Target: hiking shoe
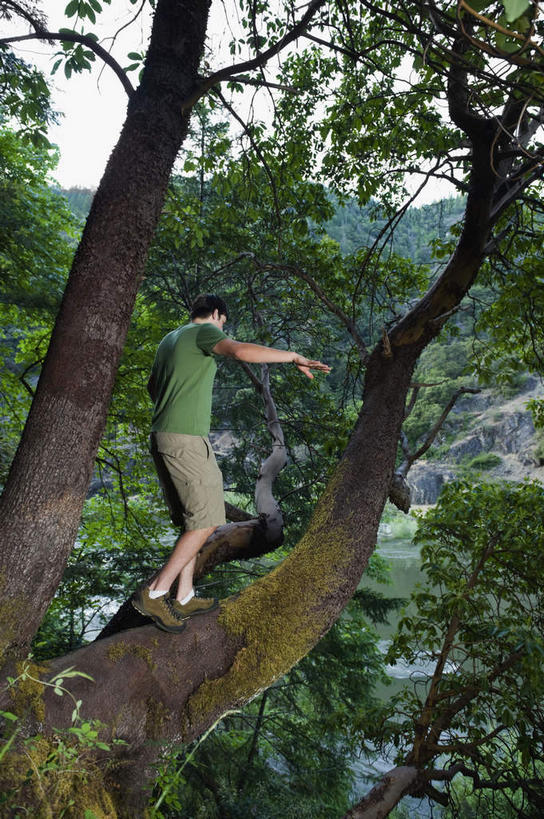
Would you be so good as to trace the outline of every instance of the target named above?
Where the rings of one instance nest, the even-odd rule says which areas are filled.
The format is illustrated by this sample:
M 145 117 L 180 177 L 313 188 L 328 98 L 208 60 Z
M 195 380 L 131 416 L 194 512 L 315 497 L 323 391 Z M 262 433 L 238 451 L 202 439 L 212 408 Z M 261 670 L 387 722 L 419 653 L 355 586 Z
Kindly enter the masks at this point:
M 217 598 L 202 598 L 195 595 L 189 602 L 183 605 L 178 601 L 176 600 L 171 601 L 172 607 L 177 614 L 184 618 L 188 618 L 199 614 L 203 614 L 218 607 L 219 602 Z
M 166 594 L 154 599 L 149 596 L 149 587 L 143 586 L 134 593 L 131 601 L 134 608 L 141 614 L 152 619 L 159 629 L 173 633 L 178 633 L 184 630 L 185 626 L 184 619 L 174 608 L 172 602 Z

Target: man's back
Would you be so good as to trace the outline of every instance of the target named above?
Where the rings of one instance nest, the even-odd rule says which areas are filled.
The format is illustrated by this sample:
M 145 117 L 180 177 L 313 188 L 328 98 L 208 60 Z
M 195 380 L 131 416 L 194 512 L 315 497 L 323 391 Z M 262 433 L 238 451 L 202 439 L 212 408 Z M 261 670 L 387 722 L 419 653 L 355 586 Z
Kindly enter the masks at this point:
M 152 424 L 152 431 L 168 432 L 204 436 L 209 434 L 213 383 L 216 370 L 215 360 L 211 353 L 214 346 L 227 336 L 218 327 L 210 323 L 192 323 L 176 329 L 163 338 L 157 351 L 151 377 L 154 405 Z

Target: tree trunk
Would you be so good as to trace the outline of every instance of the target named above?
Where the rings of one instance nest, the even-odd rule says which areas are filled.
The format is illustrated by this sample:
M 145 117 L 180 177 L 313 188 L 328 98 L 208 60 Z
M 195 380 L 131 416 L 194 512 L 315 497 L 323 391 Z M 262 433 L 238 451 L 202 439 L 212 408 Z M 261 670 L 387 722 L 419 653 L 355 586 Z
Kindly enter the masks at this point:
M 194 90 L 205 36 L 210 0 L 158 0 L 152 34 L 141 84 L 129 101 L 126 121 L 95 197 L 74 262 L 32 408 L 0 504 L 0 538 L 2 545 L 0 580 L 2 640 L 0 650 L 21 649 L 31 640 L 59 583 L 76 533 L 124 342 L 146 258 L 161 211 L 173 163 L 188 129 L 190 111 L 182 111 L 182 101 Z

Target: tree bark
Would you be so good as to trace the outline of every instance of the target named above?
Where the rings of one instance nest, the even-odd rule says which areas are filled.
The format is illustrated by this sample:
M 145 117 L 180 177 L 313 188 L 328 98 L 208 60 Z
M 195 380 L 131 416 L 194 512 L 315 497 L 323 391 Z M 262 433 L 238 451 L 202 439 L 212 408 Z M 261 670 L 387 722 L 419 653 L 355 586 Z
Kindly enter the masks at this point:
M 171 169 L 188 127 L 190 111 L 182 109 L 182 102 L 194 91 L 205 37 L 210 0 L 158 0 L 150 43 L 141 84 L 129 100 L 127 118 L 94 200 L 70 275 L 32 407 L 0 504 L 0 538 L 2 545 L 0 580 L 2 638 L 0 650 L 21 649 L 31 640 L 56 589 L 75 538 L 83 504 L 103 428 L 119 360 L 149 247 L 161 212 Z

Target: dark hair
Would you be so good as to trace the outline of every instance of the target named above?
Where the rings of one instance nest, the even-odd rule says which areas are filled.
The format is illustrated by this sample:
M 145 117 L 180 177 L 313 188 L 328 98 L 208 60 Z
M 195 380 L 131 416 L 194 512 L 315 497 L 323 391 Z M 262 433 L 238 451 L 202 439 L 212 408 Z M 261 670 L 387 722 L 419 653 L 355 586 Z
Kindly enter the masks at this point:
M 212 315 L 217 308 L 219 315 L 225 315 L 228 319 L 228 313 L 226 304 L 222 298 L 214 294 L 201 294 L 197 296 L 192 305 L 190 317 L 191 319 L 200 318 L 205 318 Z

